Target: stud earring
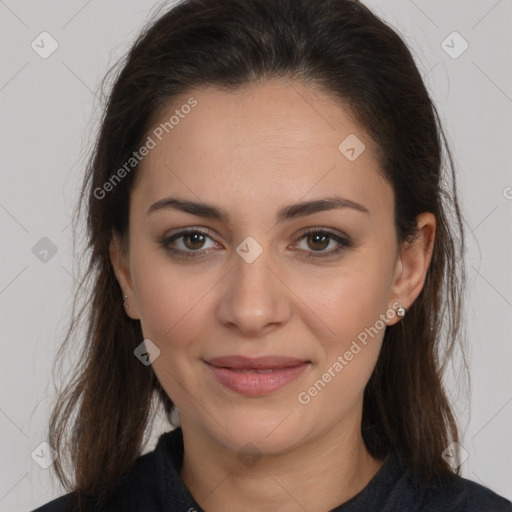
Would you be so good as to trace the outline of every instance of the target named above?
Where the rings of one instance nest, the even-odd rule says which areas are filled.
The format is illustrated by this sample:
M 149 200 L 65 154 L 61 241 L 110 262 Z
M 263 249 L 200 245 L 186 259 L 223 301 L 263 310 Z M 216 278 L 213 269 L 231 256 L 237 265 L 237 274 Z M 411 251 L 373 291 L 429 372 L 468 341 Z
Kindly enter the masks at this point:
M 405 316 L 406 310 L 402 305 L 400 305 L 397 310 L 397 315 L 399 318 L 403 318 Z
M 125 301 L 127 300 L 128 296 L 126 295 L 123 296 L 123 302 L 126 309 L 128 306 Z

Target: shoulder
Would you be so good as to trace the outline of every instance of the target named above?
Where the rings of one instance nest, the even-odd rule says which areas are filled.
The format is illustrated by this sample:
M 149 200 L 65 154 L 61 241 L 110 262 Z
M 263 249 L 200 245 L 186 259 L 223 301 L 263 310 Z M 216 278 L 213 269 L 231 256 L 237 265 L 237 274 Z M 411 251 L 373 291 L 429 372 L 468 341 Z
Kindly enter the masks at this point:
M 138 457 L 129 471 L 124 475 L 120 479 L 111 490 L 105 502 L 99 505 L 93 500 L 88 500 L 85 506 L 85 510 L 93 510 L 97 512 L 103 511 L 107 512 L 127 512 L 131 510 L 139 510 L 139 505 L 150 503 L 154 498 L 154 488 L 158 481 L 155 477 L 157 452 L 154 450 Z M 72 492 L 54 499 L 31 512 L 75 512 L 77 509 L 77 503 L 76 494 Z
M 435 483 L 418 488 L 418 497 L 421 504 L 417 509 L 420 512 L 511 512 L 512 508 L 512 503 L 503 497 L 500 496 L 488 488 L 468 479 L 455 475 L 451 475 L 441 479 Z
M 379 471 L 367 487 L 351 500 L 339 508 L 339 512 L 365 512 L 369 511 L 390 512 L 404 511 L 411 512 L 512 512 L 511 502 L 479 484 L 450 472 L 446 473 L 428 481 L 419 476 L 414 476 L 410 463 L 395 452 L 391 452 Z
M 66 494 L 47 503 L 33 510 L 32 512 L 71 512 L 74 507 L 74 503 L 72 494 Z

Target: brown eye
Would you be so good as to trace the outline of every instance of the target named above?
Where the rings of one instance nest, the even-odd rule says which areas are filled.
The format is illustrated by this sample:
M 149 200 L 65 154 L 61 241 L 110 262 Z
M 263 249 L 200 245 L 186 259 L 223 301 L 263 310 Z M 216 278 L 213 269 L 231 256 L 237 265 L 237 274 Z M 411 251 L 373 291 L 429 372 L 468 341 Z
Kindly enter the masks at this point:
M 194 250 L 201 249 L 204 244 L 206 237 L 203 233 L 197 232 L 190 232 L 182 236 L 185 247 L 189 249 Z
M 323 250 L 327 248 L 331 239 L 332 238 L 321 232 L 316 233 L 307 235 L 308 246 L 315 251 Z
M 209 249 L 214 249 L 218 244 L 212 239 L 208 233 L 196 229 L 190 230 L 181 231 L 175 234 L 165 238 L 159 241 L 160 245 L 174 257 L 179 258 L 194 258 L 204 256 L 205 254 L 210 252 Z M 209 241 L 214 245 L 205 246 L 205 245 Z
M 299 248 L 301 252 L 307 253 L 306 258 L 326 258 L 337 254 L 345 249 L 349 248 L 352 246 L 350 241 L 346 238 L 330 231 L 319 229 L 310 229 L 303 234 L 299 239 L 299 242 L 303 240 L 305 241 L 306 248 Z

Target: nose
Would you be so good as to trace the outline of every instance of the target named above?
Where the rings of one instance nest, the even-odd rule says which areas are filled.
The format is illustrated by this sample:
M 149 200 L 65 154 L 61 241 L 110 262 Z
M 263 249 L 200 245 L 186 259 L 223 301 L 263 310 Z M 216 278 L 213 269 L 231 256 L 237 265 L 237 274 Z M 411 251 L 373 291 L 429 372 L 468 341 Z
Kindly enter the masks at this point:
M 270 259 L 268 250 L 264 250 L 253 262 L 248 262 L 238 254 L 234 255 L 234 269 L 227 274 L 222 295 L 216 310 L 217 319 L 225 326 L 247 337 L 260 337 L 284 325 L 291 316 L 291 310 L 290 291 L 283 282 L 283 277 Z

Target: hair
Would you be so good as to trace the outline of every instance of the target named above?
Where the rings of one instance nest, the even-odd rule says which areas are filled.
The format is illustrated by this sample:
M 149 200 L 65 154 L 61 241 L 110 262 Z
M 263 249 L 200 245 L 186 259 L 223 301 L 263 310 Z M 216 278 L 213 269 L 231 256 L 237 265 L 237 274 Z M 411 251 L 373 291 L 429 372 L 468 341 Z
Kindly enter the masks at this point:
M 85 318 L 87 332 L 72 378 L 62 390 L 51 416 L 49 442 L 59 455 L 53 466 L 64 488 L 79 496 L 102 496 L 127 472 L 141 453 L 155 407 L 163 407 L 171 426 L 172 402 L 160 385 L 151 366 L 143 366 L 133 353 L 144 337 L 139 323 L 126 316 L 120 288 L 108 254 L 113 234 L 119 235 L 125 251 L 128 232 L 129 195 L 137 172 L 137 166 L 99 200 L 97 192 L 143 143 L 158 112 L 178 95 L 201 87 L 214 86 L 229 91 L 275 78 L 294 79 L 323 91 L 347 105 L 359 125 L 377 143 L 379 170 L 394 190 L 394 219 L 398 243 L 411 242 L 417 234 L 416 216 L 425 211 L 434 214 L 437 222 L 433 253 L 423 289 L 401 322 L 386 328 L 379 358 L 364 393 L 361 431 L 367 450 L 379 459 L 394 451 L 410 465 L 412 473 L 427 482 L 453 472 L 441 455 L 451 441 L 458 441 L 458 429 L 442 382 L 445 365 L 457 347 L 462 348 L 462 301 L 465 273 L 463 262 L 464 232 L 457 196 L 454 165 L 438 114 L 410 52 L 398 34 L 361 3 L 354 0 L 186 0 L 171 7 L 143 30 L 120 66 L 105 107 L 98 136 L 85 173 L 75 220 L 77 225 L 83 204 L 87 217 L 87 268 L 74 298 L 72 318 L 58 355 L 76 344 L 78 324 Z M 89 281 L 91 290 L 83 307 L 77 312 L 76 303 Z

